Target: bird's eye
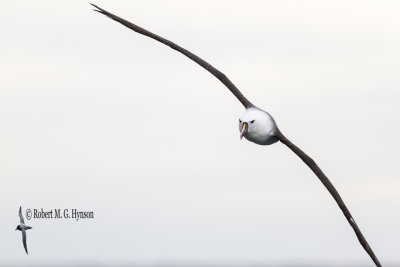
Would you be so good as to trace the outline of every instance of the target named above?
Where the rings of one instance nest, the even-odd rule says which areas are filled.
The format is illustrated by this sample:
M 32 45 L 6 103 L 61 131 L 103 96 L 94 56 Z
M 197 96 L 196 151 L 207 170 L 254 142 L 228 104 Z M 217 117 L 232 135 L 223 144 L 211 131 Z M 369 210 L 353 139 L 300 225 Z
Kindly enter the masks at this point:
M 253 120 L 249 122 L 253 124 L 255 121 L 256 120 Z
M 241 119 L 239 119 L 239 122 L 242 123 Z

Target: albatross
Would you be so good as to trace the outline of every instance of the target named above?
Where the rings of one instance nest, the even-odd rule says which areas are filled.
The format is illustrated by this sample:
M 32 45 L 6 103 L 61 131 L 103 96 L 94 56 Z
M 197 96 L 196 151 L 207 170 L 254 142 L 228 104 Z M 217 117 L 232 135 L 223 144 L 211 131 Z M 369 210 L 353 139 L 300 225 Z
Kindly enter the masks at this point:
M 245 113 L 239 119 L 239 123 L 240 139 L 244 138 L 251 142 L 261 145 L 270 145 L 279 141 L 283 143 L 297 155 L 314 173 L 324 185 L 336 202 L 346 218 L 348 222 L 353 229 L 360 243 L 377 267 L 382 266 L 352 216 L 350 212 L 338 192 L 328 178 L 311 157 L 310 157 L 288 139 L 283 134 L 278 127 L 273 117 L 267 112 L 259 108 L 249 101 L 231 81 L 226 75 L 201 58 L 189 51 L 173 42 L 166 39 L 132 23 L 105 10 L 94 4 L 90 4 L 95 7 L 94 11 L 98 12 L 118 22 L 136 32 L 160 42 L 181 53 L 195 62 L 205 69 L 222 82 L 245 107 Z
M 22 232 L 22 238 L 24 249 L 25 247 L 26 254 L 28 254 L 28 252 L 26 240 L 26 230 L 32 229 L 32 227 L 30 226 L 25 225 L 24 219 L 22 213 L 22 208 L 20 205 L 19 213 L 20 223 L 15 230 L 18 230 Z

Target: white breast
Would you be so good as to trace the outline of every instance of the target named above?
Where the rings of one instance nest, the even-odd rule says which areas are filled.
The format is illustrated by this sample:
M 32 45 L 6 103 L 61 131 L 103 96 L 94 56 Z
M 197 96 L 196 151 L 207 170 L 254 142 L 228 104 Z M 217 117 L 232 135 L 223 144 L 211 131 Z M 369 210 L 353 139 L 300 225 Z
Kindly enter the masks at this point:
M 244 137 L 248 140 L 257 144 L 262 145 L 269 145 L 274 143 L 279 140 L 275 137 L 275 134 L 277 127 L 275 122 L 271 115 L 264 111 L 255 107 L 253 107 L 246 110 L 245 114 L 240 118 L 241 123 L 239 123 L 240 131 L 241 129 L 242 123 L 247 122 L 248 124 L 248 130 Z

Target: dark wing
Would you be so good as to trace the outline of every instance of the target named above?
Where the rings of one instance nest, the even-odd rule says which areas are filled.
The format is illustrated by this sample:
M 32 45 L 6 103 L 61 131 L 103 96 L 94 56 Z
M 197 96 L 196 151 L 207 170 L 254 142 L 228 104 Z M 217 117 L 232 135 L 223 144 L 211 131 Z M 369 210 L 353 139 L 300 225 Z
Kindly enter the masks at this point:
M 19 211 L 20 223 L 23 224 L 24 224 L 24 219 L 22 213 L 22 209 L 21 205 Z
M 244 96 L 234 84 L 221 72 L 204 60 L 189 51 L 170 41 L 162 37 L 152 33 L 138 26 L 115 15 L 93 4 L 90 4 L 95 7 L 94 11 L 98 12 L 118 22 L 140 34 L 147 36 L 166 45 L 179 52 L 191 59 L 207 70 L 224 84 L 238 99 L 246 108 L 255 106 L 248 100 Z
M 28 255 L 28 253 L 26 241 L 26 233 L 25 229 L 23 229 L 21 230 L 22 234 L 22 239 L 25 250 Z
M 330 181 L 327 177 L 313 160 L 299 148 L 290 141 L 278 130 L 276 135 L 280 141 L 290 148 L 295 154 L 301 158 L 316 175 L 324 185 L 335 200 L 345 216 L 347 220 L 353 229 L 360 243 L 376 265 L 376 266 L 380 267 L 382 266 L 373 251 L 364 237 L 352 216 L 350 212 L 346 206 L 338 192 Z

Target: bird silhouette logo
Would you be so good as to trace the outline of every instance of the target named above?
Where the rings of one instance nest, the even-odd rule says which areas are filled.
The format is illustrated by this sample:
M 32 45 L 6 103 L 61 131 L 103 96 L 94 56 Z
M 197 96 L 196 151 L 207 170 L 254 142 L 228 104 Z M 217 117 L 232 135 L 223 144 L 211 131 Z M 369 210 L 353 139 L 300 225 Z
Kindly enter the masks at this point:
M 26 240 L 26 230 L 32 229 L 32 227 L 30 226 L 25 225 L 24 219 L 22 213 L 22 208 L 20 205 L 19 213 L 20 223 L 15 230 L 18 230 L 22 232 L 22 237 L 23 245 L 27 254 L 28 254 L 28 252 Z

